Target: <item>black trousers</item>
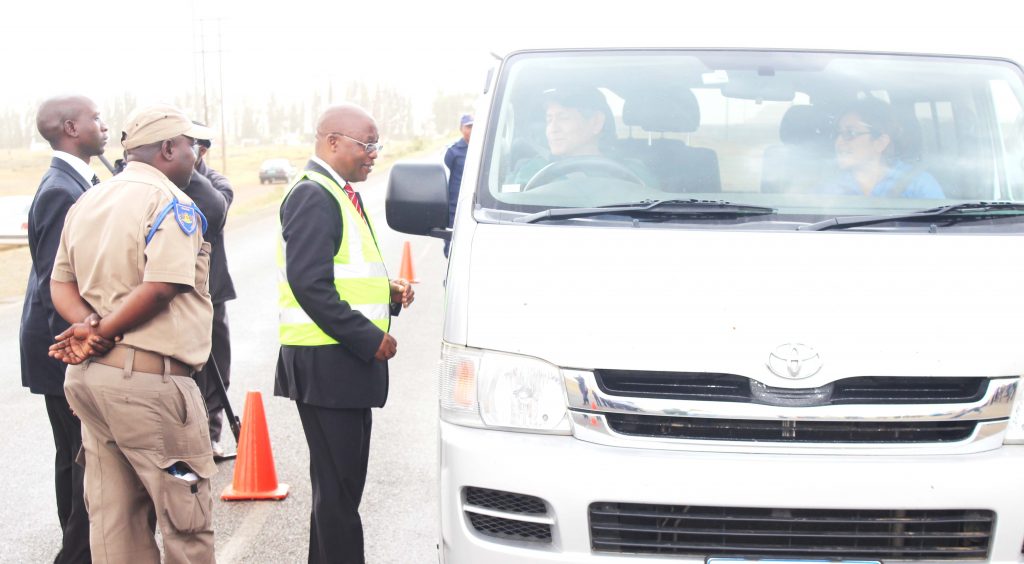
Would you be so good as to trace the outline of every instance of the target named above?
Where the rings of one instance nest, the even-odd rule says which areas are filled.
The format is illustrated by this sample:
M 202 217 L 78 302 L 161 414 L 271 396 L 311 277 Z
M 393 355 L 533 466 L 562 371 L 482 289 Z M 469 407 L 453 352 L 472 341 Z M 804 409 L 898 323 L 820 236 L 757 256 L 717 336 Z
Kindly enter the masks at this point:
M 230 335 L 227 314 L 226 301 L 213 305 L 212 343 L 211 358 L 215 360 L 226 390 L 230 383 L 231 352 L 230 343 Z M 196 381 L 204 396 L 209 417 L 210 438 L 214 442 L 219 442 L 223 426 L 223 412 L 224 404 L 214 381 L 215 376 L 212 369 L 212 363 L 208 362 L 202 371 L 196 372 Z
M 297 408 L 310 451 L 310 472 L 312 491 L 312 503 L 308 563 L 313 564 L 361 564 L 365 563 L 362 525 L 358 510 L 366 479 L 372 422 L 371 409 L 335 409 L 318 407 L 296 402 Z
M 84 504 L 83 489 L 84 468 L 74 462 L 82 443 L 80 421 L 72 412 L 65 396 L 44 395 L 47 412 L 53 434 L 56 451 L 54 462 L 55 472 L 55 486 L 58 517 L 62 532 L 62 547 L 55 559 L 56 564 L 73 563 L 91 563 L 88 515 Z

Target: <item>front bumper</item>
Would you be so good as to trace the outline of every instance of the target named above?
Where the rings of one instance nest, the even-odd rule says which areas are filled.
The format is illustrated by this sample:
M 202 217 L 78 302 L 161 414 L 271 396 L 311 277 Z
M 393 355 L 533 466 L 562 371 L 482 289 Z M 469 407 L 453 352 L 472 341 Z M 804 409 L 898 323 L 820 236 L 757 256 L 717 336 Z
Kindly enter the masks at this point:
M 1008 446 L 992 451 L 967 455 L 867 456 L 688 452 L 602 446 L 567 436 L 550 436 L 468 428 L 440 422 L 441 558 L 445 564 L 485 563 L 492 564 L 532 562 L 595 563 L 701 562 L 705 559 L 597 552 L 591 548 L 588 508 L 593 501 L 731 507 L 914 510 L 987 509 L 996 514 L 987 562 L 1021 563 L 1024 532 L 1024 447 Z M 480 533 L 469 520 L 462 493 L 467 486 L 535 496 L 545 502 L 551 537 L 548 543 L 529 543 Z

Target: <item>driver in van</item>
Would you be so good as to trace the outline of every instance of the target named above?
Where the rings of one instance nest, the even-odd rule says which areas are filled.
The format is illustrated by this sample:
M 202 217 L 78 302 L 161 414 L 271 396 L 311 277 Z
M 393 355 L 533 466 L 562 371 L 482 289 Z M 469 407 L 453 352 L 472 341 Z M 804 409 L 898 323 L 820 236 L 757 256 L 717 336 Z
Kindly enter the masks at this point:
M 902 130 L 896 121 L 888 103 L 876 98 L 867 98 L 852 104 L 840 115 L 835 141 L 835 148 L 839 174 L 826 189 L 827 193 L 894 198 L 940 199 L 945 197 L 942 188 L 931 174 L 902 160 Z
M 543 92 L 546 124 L 545 131 L 551 157 L 538 156 L 520 161 L 511 174 L 510 183 L 525 185 L 546 166 L 557 161 L 574 157 L 607 157 L 618 162 L 631 171 L 648 186 L 656 187 L 658 183 L 655 178 L 640 161 L 633 159 L 617 159 L 613 157 L 615 137 L 613 115 L 604 96 L 598 89 L 590 87 L 567 87 L 547 90 Z

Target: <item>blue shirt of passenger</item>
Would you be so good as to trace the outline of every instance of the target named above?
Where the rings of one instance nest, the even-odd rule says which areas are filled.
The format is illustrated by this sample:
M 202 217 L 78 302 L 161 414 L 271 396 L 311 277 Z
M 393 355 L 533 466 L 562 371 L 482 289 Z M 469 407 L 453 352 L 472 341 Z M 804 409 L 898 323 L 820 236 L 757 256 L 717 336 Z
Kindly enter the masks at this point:
M 460 138 L 447 149 L 444 159 L 445 164 L 449 170 L 448 189 L 449 222 L 447 226 L 452 227 L 465 163 L 468 144 L 464 138 Z
M 886 176 L 875 185 L 869 195 L 873 197 L 896 197 L 926 199 L 941 199 L 945 197 L 942 188 L 934 177 L 926 171 L 920 171 L 914 172 L 914 167 L 900 160 L 892 166 Z M 864 195 L 852 172 L 843 172 L 828 189 L 828 193 L 847 195 Z M 904 185 L 902 193 L 889 195 L 899 185 Z M 905 177 L 909 174 L 913 174 L 912 178 L 907 183 Z

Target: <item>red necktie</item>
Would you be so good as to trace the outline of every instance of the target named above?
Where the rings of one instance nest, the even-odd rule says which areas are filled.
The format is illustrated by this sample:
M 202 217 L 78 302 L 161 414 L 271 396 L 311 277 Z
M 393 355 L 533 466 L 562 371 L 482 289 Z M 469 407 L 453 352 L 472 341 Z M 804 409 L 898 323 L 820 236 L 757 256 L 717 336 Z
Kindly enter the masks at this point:
M 348 182 L 343 186 L 343 189 L 348 196 L 356 210 L 359 215 L 363 217 L 363 214 L 359 200 L 356 194 Z

